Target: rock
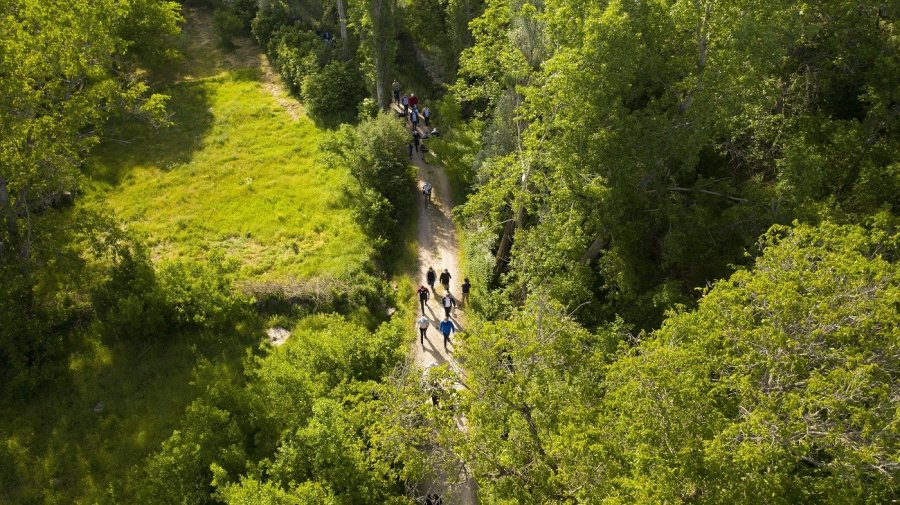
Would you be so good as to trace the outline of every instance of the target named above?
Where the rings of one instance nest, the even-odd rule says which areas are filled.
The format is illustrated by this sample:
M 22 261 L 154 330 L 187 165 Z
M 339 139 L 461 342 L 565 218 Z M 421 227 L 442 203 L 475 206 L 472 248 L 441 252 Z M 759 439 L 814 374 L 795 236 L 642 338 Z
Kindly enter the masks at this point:
M 387 317 L 391 317 L 395 312 L 396 314 L 397 309 L 393 307 L 389 307 L 386 309 L 386 313 Z
M 103 401 L 99 401 L 93 408 L 93 412 L 97 414 L 101 414 L 104 410 L 105 409 L 105 405 Z
M 286 329 L 282 327 L 274 327 L 266 330 L 266 335 L 267 333 L 269 343 L 274 346 L 279 346 L 283 344 L 290 336 L 290 332 Z

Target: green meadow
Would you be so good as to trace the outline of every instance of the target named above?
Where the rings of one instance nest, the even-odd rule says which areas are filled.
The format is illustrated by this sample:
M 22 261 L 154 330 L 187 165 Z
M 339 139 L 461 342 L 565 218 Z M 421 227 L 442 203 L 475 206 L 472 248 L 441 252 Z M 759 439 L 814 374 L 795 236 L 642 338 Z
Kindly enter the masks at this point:
M 299 278 L 326 273 L 341 276 L 358 268 L 371 253 L 343 198 L 348 175 L 342 167 L 326 167 L 316 161 L 317 146 L 323 134 L 304 115 L 294 120 L 260 82 L 258 70 L 249 68 L 227 71 L 213 77 L 178 83 L 164 90 L 171 98 L 171 127 L 158 129 L 133 121 L 117 124 L 89 162 L 90 197 L 103 200 L 129 228 L 145 236 L 155 259 L 201 258 L 216 249 L 241 261 L 241 277 L 262 280 Z

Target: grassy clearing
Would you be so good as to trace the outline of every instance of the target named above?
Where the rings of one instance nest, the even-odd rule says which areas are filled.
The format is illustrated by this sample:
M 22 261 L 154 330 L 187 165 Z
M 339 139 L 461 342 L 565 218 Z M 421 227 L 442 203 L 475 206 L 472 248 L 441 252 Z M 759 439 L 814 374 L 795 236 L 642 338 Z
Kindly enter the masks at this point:
M 110 141 L 101 146 L 89 164 L 94 197 L 104 200 L 130 227 L 146 235 L 156 260 L 184 257 L 200 258 L 215 248 L 239 259 L 243 266 L 242 277 L 271 280 L 328 273 L 341 276 L 359 267 L 368 258 L 371 251 L 345 203 L 342 189 L 347 181 L 347 172 L 339 167 L 323 167 L 315 162 L 317 146 L 322 134 L 306 117 L 294 122 L 259 82 L 256 70 L 243 69 L 200 81 L 180 83 L 167 90 L 171 94 L 174 126 L 158 132 L 146 125 L 122 123 L 112 135 L 129 143 Z
M 89 196 L 112 208 L 129 227 L 146 236 L 155 259 L 202 258 L 214 248 L 236 258 L 243 264 L 242 278 L 261 280 L 278 280 L 327 274 L 341 276 L 359 268 L 371 256 L 371 248 L 354 220 L 342 190 L 349 176 L 345 167 L 324 167 L 316 162 L 316 149 L 323 135 L 305 115 L 294 120 L 273 95 L 273 84 L 260 74 L 259 50 L 247 39 L 235 39 L 238 49 L 224 54 L 215 44 L 209 11 L 188 9 L 182 39 L 184 57 L 165 77 L 175 82 L 161 91 L 171 96 L 172 127 L 156 130 L 131 118 L 114 124 L 86 166 Z

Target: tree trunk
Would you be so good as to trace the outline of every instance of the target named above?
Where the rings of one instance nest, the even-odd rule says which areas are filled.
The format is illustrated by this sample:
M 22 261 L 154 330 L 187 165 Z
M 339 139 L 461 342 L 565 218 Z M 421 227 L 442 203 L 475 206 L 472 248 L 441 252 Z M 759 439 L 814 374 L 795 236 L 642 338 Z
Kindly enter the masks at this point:
M 340 33 L 343 45 L 343 51 L 345 55 L 348 49 L 347 20 L 345 7 L 344 0 L 337 0 L 338 19 L 339 23 Z
M 0 174 L 0 214 L 5 222 L 8 242 L 2 247 L 0 247 L 0 254 L 5 250 L 12 251 L 19 247 L 21 241 L 18 228 L 18 218 L 9 196 L 6 179 Z
M 389 3 L 392 0 L 372 0 L 372 32 L 373 54 L 375 75 L 376 99 L 380 108 L 385 109 L 390 105 L 389 96 L 386 90 L 386 81 L 389 67 L 393 55 L 392 46 L 394 34 L 392 28 L 391 11 Z
M 604 248 L 605 248 L 607 243 L 605 230 L 598 235 L 596 237 L 579 260 L 581 264 L 588 265 L 597 259 Z

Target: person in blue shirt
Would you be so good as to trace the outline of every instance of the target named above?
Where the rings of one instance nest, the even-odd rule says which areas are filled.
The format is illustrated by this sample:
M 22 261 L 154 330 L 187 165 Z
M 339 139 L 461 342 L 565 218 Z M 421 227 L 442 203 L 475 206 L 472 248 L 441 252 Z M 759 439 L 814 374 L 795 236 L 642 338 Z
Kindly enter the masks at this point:
M 450 334 L 455 331 L 454 325 L 450 320 L 448 315 L 444 320 L 440 322 L 439 328 L 444 338 L 444 345 L 446 351 L 447 345 L 450 340 Z

